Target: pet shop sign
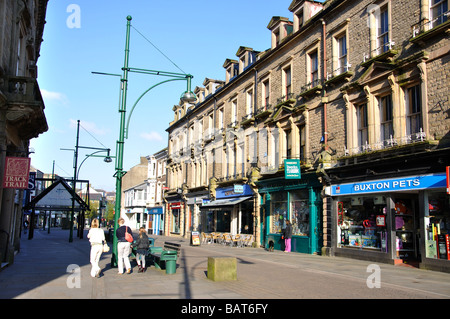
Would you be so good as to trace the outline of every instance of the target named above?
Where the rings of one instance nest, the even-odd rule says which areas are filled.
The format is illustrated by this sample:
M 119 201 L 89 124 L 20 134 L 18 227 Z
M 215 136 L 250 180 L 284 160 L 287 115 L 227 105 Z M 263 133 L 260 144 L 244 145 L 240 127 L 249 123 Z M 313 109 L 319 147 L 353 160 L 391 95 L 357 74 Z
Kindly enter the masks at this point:
M 416 190 L 432 188 L 446 188 L 446 173 L 438 173 L 436 174 L 432 174 L 389 179 L 377 180 L 353 183 L 349 183 L 333 185 L 331 187 L 331 196 L 347 195 L 351 195 L 364 193 L 385 192 L 390 192 L 412 190 Z

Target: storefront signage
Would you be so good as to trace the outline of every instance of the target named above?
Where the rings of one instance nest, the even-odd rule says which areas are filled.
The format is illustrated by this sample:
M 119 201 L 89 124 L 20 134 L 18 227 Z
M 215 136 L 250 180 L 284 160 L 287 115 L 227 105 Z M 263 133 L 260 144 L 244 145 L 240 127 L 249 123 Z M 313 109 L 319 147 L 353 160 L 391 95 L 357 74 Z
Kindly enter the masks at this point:
M 180 209 L 181 207 L 181 202 L 175 202 L 173 203 L 169 203 L 168 205 L 170 209 Z
M 298 159 L 286 159 L 284 160 L 285 174 L 285 179 L 300 179 L 301 177 L 300 160 Z
M 156 207 L 152 208 L 147 208 L 147 214 L 163 214 L 163 208 L 161 207 Z
M 437 174 L 433 174 L 407 177 L 360 182 L 334 185 L 331 186 L 331 196 L 348 195 L 382 192 L 390 192 L 414 190 L 418 190 L 432 188 L 446 188 L 446 173 L 439 173 Z
M 3 183 L 3 188 L 28 189 L 29 176 L 30 162 L 30 158 L 18 157 L 6 157 L 5 165 L 5 169 Z
M 234 186 L 222 188 L 217 188 L 216 191 L 216 197 L 217 199 L 221 198 L 225 198 L 243 196 L 252 196 L 253 192 L 248 184 L 243 184 L 245 185 L 241 185 L 243 189 L 239 189 L 239 192 L 236 192 Z
M 234 193 L 238 194 L 242 194 L 244 191 L 244 186 L 240 184 L 235 184 L 234 187 Z
M 446 169 L 446 180 L 447 190 L 447 194 L 450 194 L 450 166 L 447 166 Z

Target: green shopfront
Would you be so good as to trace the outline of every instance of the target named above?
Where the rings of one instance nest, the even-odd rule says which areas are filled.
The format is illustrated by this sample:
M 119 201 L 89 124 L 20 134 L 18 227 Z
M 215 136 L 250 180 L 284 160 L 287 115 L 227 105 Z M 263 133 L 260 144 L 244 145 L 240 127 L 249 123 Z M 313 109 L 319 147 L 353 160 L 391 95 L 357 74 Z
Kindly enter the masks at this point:
M 282 237 L 283 232 L 286 226 L 286 220 L 289 220 L 292 226 L 293 234 L 291 242 L 291 251 L 310 254 L 320 253 L 322 244 L 322 201 L 320 196 L 322 188 L 315 173 L 310 173 L 306 174 L 302 174 L 301 179 L 288 179 L 281 177 L 265 179 L 261 179 L 257 182 L 258 190 L 261 199 L 260 206 L 260 216 L 261 242 L 267 250 L 272 247 L 276 250 L 284 250 L 285 246 Z

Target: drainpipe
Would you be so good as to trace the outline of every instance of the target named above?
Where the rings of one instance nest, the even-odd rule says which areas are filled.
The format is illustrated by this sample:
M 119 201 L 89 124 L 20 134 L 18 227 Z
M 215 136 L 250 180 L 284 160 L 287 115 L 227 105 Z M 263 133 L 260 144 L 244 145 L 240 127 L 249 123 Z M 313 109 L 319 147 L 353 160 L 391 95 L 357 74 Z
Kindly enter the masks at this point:
M 322 100 L 324 111 L 324 147 L 326 151 L 328 148 L 328 137 L 327 116 L 327 106 L 328 100 L 326 88 L 324 86 L 323 91 L 323 95 Z M 324 19 L 321 19 L 322 23 L 322 27 L 323 36 L 322 34 L 323 42 L 323 76 L 322 80 L 325 81 L 326 79 L 327 73 L 327 61 L 326 40 L 326 24 Z

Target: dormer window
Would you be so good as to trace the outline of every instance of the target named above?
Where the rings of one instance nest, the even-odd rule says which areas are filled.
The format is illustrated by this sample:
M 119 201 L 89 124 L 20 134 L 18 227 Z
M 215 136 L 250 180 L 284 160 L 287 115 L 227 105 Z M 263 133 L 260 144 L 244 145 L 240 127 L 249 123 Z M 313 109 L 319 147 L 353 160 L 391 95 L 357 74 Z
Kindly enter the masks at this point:
M 268 29 L 272 31 L 272 48 L 274 48 L 282 42 L 284 38 L 285 38 L 292 33 L 293 28 L 293 24 L 288 18 L 276 16 L 272 18 L 267 27 Z

